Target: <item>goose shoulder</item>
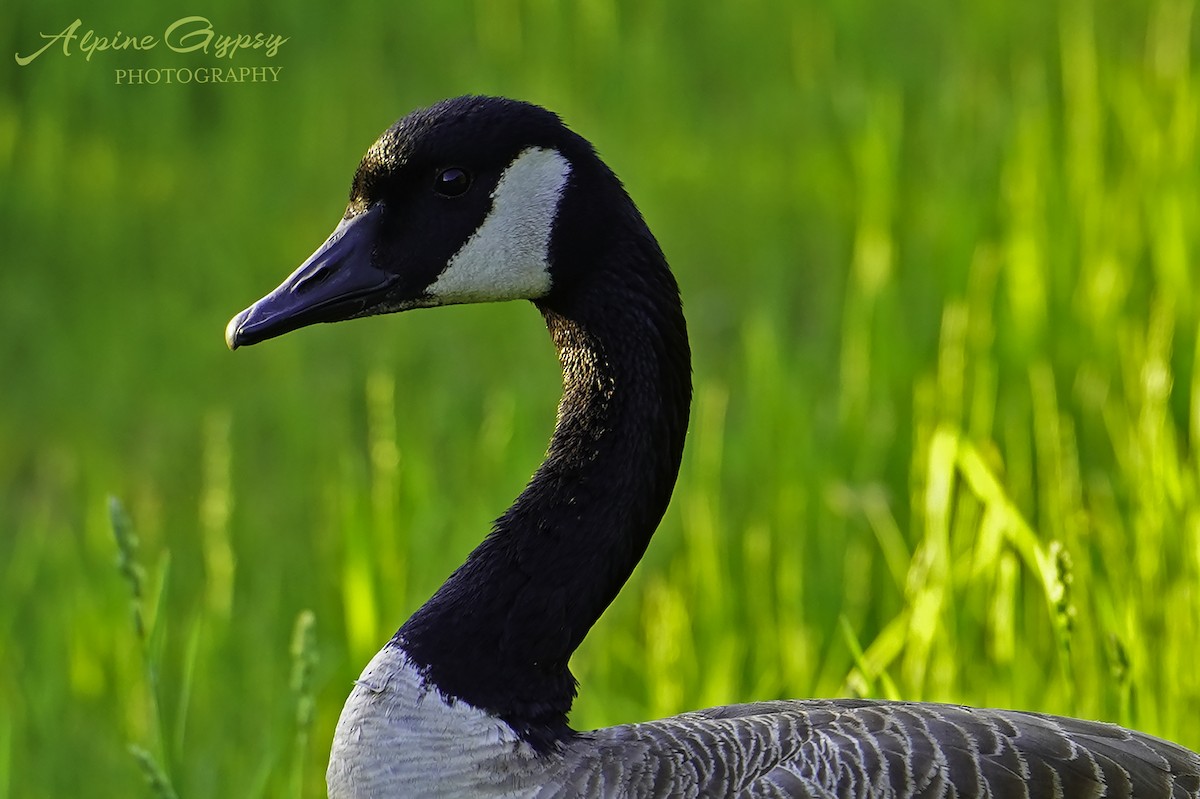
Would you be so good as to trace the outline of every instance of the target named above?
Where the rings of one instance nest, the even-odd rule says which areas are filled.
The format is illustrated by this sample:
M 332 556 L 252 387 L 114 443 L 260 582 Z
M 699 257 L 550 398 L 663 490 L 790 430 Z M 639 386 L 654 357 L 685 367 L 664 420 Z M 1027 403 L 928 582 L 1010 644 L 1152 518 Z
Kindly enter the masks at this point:
M 524 799 L 583 797 L 826 797 L 877 799 L 908 797 L 977 797 L 1183 799 L 1200 795 L 1200 756 L 1176 744 L 1110 724 L 1026 712 L 976 709 L 957 705 L 846 699 L 761 702 L 714 707 L 653 721 L 620 725 L 576 734 L 552 753 L 539 753 L 494 716 L 439 694 L 398 647 L 389 645 L 376 655 L 356 685 L 340 720 L 328 773 L 330 796 L 484 796 Z

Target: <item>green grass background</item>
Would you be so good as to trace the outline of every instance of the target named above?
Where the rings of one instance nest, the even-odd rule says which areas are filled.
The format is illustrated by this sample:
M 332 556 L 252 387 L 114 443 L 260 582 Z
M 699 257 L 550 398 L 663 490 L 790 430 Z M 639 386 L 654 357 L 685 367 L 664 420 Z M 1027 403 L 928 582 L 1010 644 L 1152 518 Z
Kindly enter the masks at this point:
M 860 694 L 1034 709 L 1113 720 L 1200 747 L 1200 416 L 1196 20 L 1192 0 L 850 0 L 736 3 L 489 0 L 310 10 L 293 3 L 82 3 L 9 1 L 0 28 L 0 404 L 0 798 L 169 795 L 128 750 L 136 744 L 181 797 L 323 796 L 323 768 L 333 725 L 352 680 L 369 657 L 479 539 L 536 467 L 552 424 L 559 374 L 539 317 L 526 304 L 445 309 L 307 330 L 231 355 L 221 342 L 225 320 L 275 284 L 321 242 L 340 216 L 356 160 L 381 130 L 412 107 L 460 93 L 500 93 L 548 105 L 594 142 L 634 195 L 678 274 L 690 319 L 697 391 L 688 450 L 674 502 L 644 563 L 572 662 L 582 687 L 572 722 L 586 728 L 738 700 Z M 216 56 L 165 52 L 47 53 L 24 68 L 13 60 L 79 17 L 99 34 L 154 34 L 191 13 L 207 16 L 218 33 L 275 32 L 290 38 L 275 58 L 242 52 L 228 65 L 281 66 L 278 84 L 116 86 L 116 68 L 221 65 Z M 120 497 L 139 540 L 121 570 L 105 498 Z M 309 646 L 292 654 L 293 629 L 310 609 Z M 130 584 L 140 585 L 141 639 L 131 619 Z

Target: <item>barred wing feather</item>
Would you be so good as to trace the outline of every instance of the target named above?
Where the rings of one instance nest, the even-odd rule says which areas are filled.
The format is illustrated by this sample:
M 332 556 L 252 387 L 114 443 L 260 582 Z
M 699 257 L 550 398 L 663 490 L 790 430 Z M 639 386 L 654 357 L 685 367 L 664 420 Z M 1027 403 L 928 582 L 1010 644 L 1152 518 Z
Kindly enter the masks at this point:
M 613 727 L 585 734 L 564 752 L 564 779 L 546 787 L 544 796 L 747 797 L 826 797 L 871 799 L 933 797 L 979 797 L 1043 799 L 1144 799 L 1200 797 L 1200 757 L 1178 745 L 1109 724 L 1014 711 L 983 710 L 951 705 L 853 700 L 748 703 L 693 712 L 659 721 Z

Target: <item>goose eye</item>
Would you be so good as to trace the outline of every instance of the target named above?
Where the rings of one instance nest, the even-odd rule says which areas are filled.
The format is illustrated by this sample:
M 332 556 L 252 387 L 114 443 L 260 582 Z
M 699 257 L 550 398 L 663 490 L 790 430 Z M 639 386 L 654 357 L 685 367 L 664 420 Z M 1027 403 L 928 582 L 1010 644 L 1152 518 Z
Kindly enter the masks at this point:
M 445 197 L 458 197 L 465 193 L 472 184 L 472 176 L 465 170 L 454 166 L 440 171 L 435 178 L 434 187 L 435 192 Z

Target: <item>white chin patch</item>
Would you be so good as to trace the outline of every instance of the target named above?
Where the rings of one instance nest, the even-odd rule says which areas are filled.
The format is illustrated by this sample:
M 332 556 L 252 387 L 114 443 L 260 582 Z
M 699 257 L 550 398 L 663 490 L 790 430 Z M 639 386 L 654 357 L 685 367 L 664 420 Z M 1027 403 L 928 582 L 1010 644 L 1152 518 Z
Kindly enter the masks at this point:
M 426 292 L 436 304 L 469 303 L 540 298 L 550 290 L 548 250 L 550 235 L 571 165 L 556 149 L 531 148 L 522 152 L 503 173 L 492 195 L 492 208 L 482 224 L 454 256 Z

